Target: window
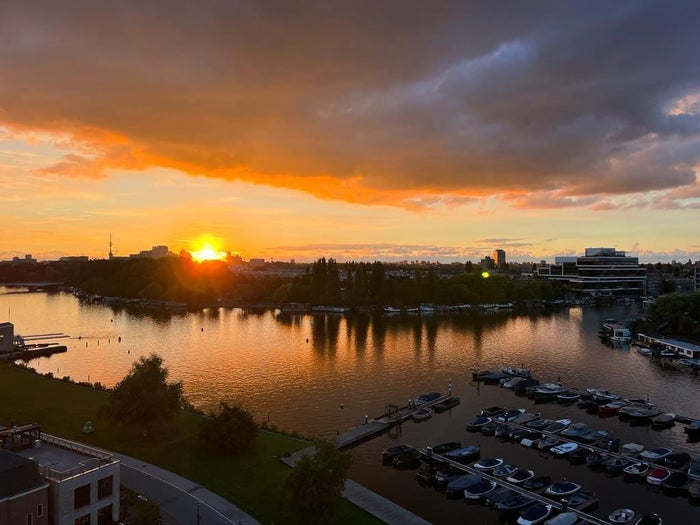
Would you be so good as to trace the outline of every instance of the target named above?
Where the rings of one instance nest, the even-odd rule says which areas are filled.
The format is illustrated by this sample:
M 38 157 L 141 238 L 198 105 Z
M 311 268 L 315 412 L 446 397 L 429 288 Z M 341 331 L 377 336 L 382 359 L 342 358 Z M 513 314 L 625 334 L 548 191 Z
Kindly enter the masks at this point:
M 28 513 L 26 519 L 26 525 L 32 525 L 34 524 L 33 515 L 32 513 Z
M 37 509 L 37 517 L 43 517 L 44 512 L 43 511 L 43 504 L 38 504 Z
M 86 484 L 75 489 L 74 492 L 74 509 L 77 509 L 86 505 L 90 504 L 90 485 Z
M 83 516 L 74 520 L 74 525 L 91 525 L 90 514 L 87 514 Z
M 113 480 L 112 476 L 109 476 L 98 480 L 98 499 L 101 499 L 112 496 L 113 492 Z
M 111 504 L 98 510 L 97 517 L 98 525 L 112 525 L 113 521 L 112 520 L 112 506 Z

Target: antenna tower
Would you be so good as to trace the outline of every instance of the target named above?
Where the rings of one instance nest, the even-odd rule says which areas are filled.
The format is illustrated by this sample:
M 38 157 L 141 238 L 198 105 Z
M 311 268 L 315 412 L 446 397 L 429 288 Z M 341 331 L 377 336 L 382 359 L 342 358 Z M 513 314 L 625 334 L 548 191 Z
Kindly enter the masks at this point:
M 110 260 L 113 259 L 112 242 L 112 236 L 110 232 L 109 245 L 109 258 Z

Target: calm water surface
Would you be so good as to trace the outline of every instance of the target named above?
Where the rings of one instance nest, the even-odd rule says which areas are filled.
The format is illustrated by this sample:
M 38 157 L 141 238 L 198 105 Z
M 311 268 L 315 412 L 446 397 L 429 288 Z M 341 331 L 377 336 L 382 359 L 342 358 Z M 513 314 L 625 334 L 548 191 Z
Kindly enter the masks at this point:
M 155 352 L 162 355 L 173 379 L 182 381 L 187 398 L 200 408 L 211 409 L 222 400 L 240 402 L 260 420 L 268 419 L 280 428 L 327 436 L 361 423 L 366 415 L 379 415 L 388 403 L 402 404 L 422 391 L 447 390 L 448 380 L 463 404 L 422 424 L 409 423 L 353 449 L 355 461 L 351 477 L 436 523 L 497 523 L 497 514 L 481 507 L 445 500 L 444 496 L 422 488 L 413 480 L 414 471 L 400 472 L 380 465 L 380 450 L 401 441 L 421 446 L 454 439 L 482 445 L 482 456 L 496 455 L 544 473 L 580 481 L 600 495 L 600 515 L 621 506 L 660 511 L 672 524 L 700 524 L 700 512 L 684 498 L 671 498 L 613 478 L 540 455 L 536 452 L 464 431 L 464 424 L 483 407 L 493 405 L 534 407 L 531 402 L 503 389 L 471 383 L 471 368 L 496 368 L 501 364 L 530 367 L 540 380 L 562 381 L 566 386 L 607 388 L 629 397 L 648 397 L 663 409 L 700 418 L 700 377 L 672 364 L 661 365 L 629 349 L 609 348 L 596 336 L 601 323 L 608 317 L 625 318 L 639 314 L 637 305 L 606 308 L 583 307 L 529 315 L 512 313 L 412 316 L 289 315 L 274 311 L 250 312 L 239 309 L 207 309 L 200 312 L 158 316 L 100 305 L 82 305 L 71 294 L 9 293 L 0 287 L 0 317 L 8 315 L 21 335 L 55 332 L 66 332 L 69 352 L 29 362 L 37 371 L 114 386 L 139 356 Z M 603 420 L 575 408 L 546 404 L 536 408 L 551 419 L 566 417 L 610 430 L 624 440 L 658 444 L 700 455 L 698 444 L 687 444 L 681 426 L 659 432 L 643 427 L 630 427 L 614 418 Z

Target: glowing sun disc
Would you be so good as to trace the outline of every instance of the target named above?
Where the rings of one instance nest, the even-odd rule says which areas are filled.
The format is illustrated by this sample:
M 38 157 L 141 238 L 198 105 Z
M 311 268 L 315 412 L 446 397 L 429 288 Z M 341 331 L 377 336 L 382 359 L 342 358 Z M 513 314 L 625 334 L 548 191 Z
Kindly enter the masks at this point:
M 210 244 L 206 244 L 199 249 L 200 250 L 190 252 L 194 261 L 198 262 L 214 260 L 225 260 L 226 256 L 225 252 L 218 251 L 213 248 Z

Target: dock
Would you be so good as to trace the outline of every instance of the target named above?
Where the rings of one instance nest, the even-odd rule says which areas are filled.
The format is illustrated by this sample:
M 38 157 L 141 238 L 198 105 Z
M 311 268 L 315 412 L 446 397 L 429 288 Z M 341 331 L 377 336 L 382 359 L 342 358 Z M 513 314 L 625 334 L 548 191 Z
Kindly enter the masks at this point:
M 558 510 L 562 510 L 563 502 L 551 499 L 544 495 L 531 492 L 517 485 L 513 484 L 472 467 L 468 466 L 433 453 L 430 457 L 435 461 L 439 461 L 452 466 L 466 473 L 479 475 L 486 479 L 496 482 L 501 487 L 506 488 L 525 496 L 533 499 L 538 502 L 551 505 Z M 587 513 L 583 510 L 567 506 L 566 511 L 575 513 L 587 523 L 597 525 L 609 525 L 608 521 Z M 422 453 L 425 458 L 428 452 L 424 449 L 417 449 Z M 594 503 L 593 502 L 587 505 L 583 508 L 587 508 Z
M 0 353 L 0 359 L 13 360 L 21 359 L 22 360 L 30 360 L 39 357 L 44 357 L 59 353 L 67 352 L 68 348 L 64 345 L 38 345 L 36 346 L 30 346 L 17 350 L 9 352 L 4 352 Z

